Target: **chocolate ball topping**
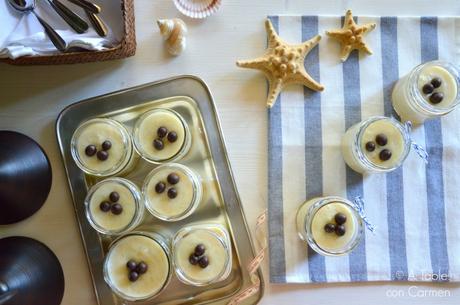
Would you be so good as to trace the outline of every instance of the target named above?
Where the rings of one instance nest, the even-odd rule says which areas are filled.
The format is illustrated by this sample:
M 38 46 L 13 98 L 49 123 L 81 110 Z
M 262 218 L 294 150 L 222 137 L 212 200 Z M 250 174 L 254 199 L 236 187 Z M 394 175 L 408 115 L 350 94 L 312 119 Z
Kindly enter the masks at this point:
M 168 184 L 169 183 L 173 185 L 177 184 L 178 183 L 180 179 L 178 175 L 175 173 L 170 173 L 167 177 Z
M 119 201 L 120 197 L 119 193 L 114 191 L 110 193 L 109 198 L 111 202 L 115 202 L 114 203 Z
M 194 254 L 192 254 L 189 256 L 189 260 L 190 264 L 195 265 L 197 265 L 200 259 L 199 257 Z
M 132 271 L 130 272 L 128 277 L 131 282 L 134 282 L 138 280 L 139 276 L 139 275 L 136 271 Z
M 107 140 L 103 142 L 102 145 L 101 144 L 103 150 L 105 151 L 110 150 L 111 146 L 112 148 L 112 143 L 108 140 Z
M 430 83 L 425 84 L 422 88 L 422 92 L 427 95 L 430 94 L 434 91 L 434 88 L 432 84 Z
M 167 194 L 170 199 L 173 199 L 177 197 L 178 193 L 176 189 L 172 187 L 170 189 L 169 187 Z
M 85 154 L 90 157 L 95 155 L 97 153 L 97 149 L 95 145 L 88 145 L 85 149 Z
M 432 104 L 436 104 L 440 103 L 443 99 L 444 98 L 443 93 L 439 92 L 434 92 L 430 97 L 429 99 Z
M 441 85 L 442 84 L 442 80 L 440 78 L 436 77 L 437 78 L 433 78 L 431 81 L 431 85 L 435 88 L 439 88 Z
M 168 129 L 165 127 L 159 127 L 157 131 L 157 134 L 159 138 L 164 138 L 168 133 Z
M 155 139 L 153 142 L 153 146 L 156 148 L 154 149 L 161 150 L 164 148 L 164 144 L 162 140 L 159 139 Z
M 375 139 L 376 143 L 380 146 L 384 146 L 388 143 L 388 139 L 386 135 L 384 134 L 378 134 Z
M 392 154 L 390 150 L 388 149 L 383 149 L 379 154 L 379 156 L 380 160 L 385 161 L 389 160 L 391 158 Z
M 144 262 L 142 261 L 138 263 L 136 268 L 136 272 L 139 274 L 144 274 L 146 273 L 148 269 L 148 265 Z
M 366 143 L 365 147 L 367 151 L 371 152 L 375 150 L 376 146 L 374 142 L 370 141 Z
M 102 201 L 104 202 L 101 202 L 99 206 L 101 211 L 106 212 L 110 211 L 111 207 L 111 206 L 110 202 L 106 201 Z
M 345 226 L 343 225 L 340 225 L 336 226 L 336 231 L 335 229 L 336 235 L 341 236 L 345 235 L 346 231 Z
M 200 256 L 201 256 L 205 253 L 205 249 L 206 250 L 204 245 L 203 244 L 199 244 L 195 247 L 194 254 L 199 257 Z
M 170 143 L 173 143 L 177 141 L 178 137 L 177 133 L 174 131 L 172 131 L 168 133 L 167 138 Z
M 324 229 L 327 233 L 331 233 L 335 231 L 336 227 L 336 225 L 332 223 L 327 223 L 324 228 Z
M 347 220 L 347 218 L 345 214 L 341 213 L 337 213 L 334 218 L 336 223 L 339 225 L 343 225 Z
M 200 267 L 204 269 L 205 268 L 209 265 L 209 260 L 207 256 L 202 256 L 199 260 L 198 264 L 199 264 Z
M 135 270 L 137 267 L 137 263 L 133 260 L 129 260 L 126 265 L 129 270 L 131 271 L 135 271 Z
M 108 152 L 106 151 L 102 151 L 104 150 L 100 151 L 97 152 L 97 156 L 98 160 L 103 161 L 107 160 L 109 156 Z
M 155 185 L 155 189 L 156 193 L 160 194 L 164 192 L 166 188 L 166 187 L 165 183 L 164 183 L 160 181 L 161 182 L 159 182 Z
M 123 207 L 118 203 L 114 203 L 111 207 L 111 212 L 115 215 L 120 215 L 122 213 L 123 209 Z

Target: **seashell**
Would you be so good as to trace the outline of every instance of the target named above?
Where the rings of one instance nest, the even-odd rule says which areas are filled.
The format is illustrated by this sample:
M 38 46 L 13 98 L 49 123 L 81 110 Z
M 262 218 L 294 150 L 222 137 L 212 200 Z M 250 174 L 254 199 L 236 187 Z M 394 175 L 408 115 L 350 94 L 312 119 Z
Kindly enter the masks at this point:
M 179 55 L 186 47 L 186 40 L 187 28 L 184 22 L 181 19 L 176 18 L 172 19 L 161 19 L 157 21 L 160 31 L 160 32 L 164 39 L 166 43 L 166 47 L 168 52 L 173 55 Z
M 177 9 L 183 14 L 189 17 L 194 18 L 200 19 L 205 18 L 211 15 L 217 11 L 221 7 L 222 0 L 174 0 L 174 3 Z

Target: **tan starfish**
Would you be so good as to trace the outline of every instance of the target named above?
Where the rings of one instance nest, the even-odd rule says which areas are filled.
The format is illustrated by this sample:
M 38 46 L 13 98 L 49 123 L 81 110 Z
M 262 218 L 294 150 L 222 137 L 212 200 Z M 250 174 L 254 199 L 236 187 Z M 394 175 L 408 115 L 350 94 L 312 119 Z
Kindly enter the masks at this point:
M 371 50 L 366 44 L 363 40 L 363 35 L 375 29 L 376 25 L 375 23 L 369 23 L 362 25 L 358 26 L 355 22 L 353 18 L 351 10 L 347 10 L 345 17 L 343 28 L 335 30 L 327 31 L 326 32 L 327 35 L 337 40 L 341 43 L 341 49 L 340 58 L 342 62 L 346 61 L 352 51 L 356 49 L 365 51 L 367 54 L 372 54 Z
M 254 60 L 242 61 L 237 61 L 237 66 L 241 67 L 261 70 L 266 76 L 269 82 L 269 91 L 267 101 L 267 105 L 270 109 L 274 104 L 279 94 L 286 85 L 293 84 L 301 84 L 315 91 L 321 91 L 325 88 L 313 79 L 306 71 L 304 65 L 304 61 L 307 54 L 317 45 L 321 38 L 319 34 L 309 40 L 297 45 L 288 44 L 279 37 L 273 27 L 272 24 L 268 18 L 265 22 L 266 29 L 268 36 L 268 47 L 265 55 Z

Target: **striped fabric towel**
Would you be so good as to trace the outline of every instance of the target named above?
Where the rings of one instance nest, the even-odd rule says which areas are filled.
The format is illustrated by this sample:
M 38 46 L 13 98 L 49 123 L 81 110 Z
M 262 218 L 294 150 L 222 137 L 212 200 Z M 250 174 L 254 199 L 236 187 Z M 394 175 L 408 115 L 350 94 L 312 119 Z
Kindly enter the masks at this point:
M 357 23 L 376 22 L 378 27 L 364 38 L 373 50 L 373 56 L 353 53 L 345 63 L 339 63 L 339 44 L 326 36 L 324 31 L 341 27 L 342 17 L 322 16 L 272 16 L 271 20 L 282 38 L 291 43 L 304 41 L 319 33 L 323 36 L 322 41 L 307 57 L 305 63 L 307 71 L 326 88 L 321 94 L 297 85 L 283 92 L 274 107 L 269 110 L 269 202 L 270 280 L 275 283 L 345 282 L 368 281 L 460 281 L 460 112 L 456 111 L 442 118 L 427 122 L 413 131 L 414 140 L 427 148 L 430 157 L 427 165 L 412 151 L 402 168 L 388 174 L 360 175 L 347 168 L 341 156 L 340 143 L 344 131 L 357 122 L 375 115 L 392 116 L 391 93 L 394 83 L 418 64 L 438 58 L 458 64 L 460 49 L 460 20 L 455 18 L 417 17 L 357 17 Z M 376 228 L 375 235 L 367 230 L 361 245 L 349 255 L 339 258 L 316 255 L 297 236 L 295 222 L 296 209 L 307 199 L 323 195 L 336 195 L 352 199 L 359 195 L 364 198 L 366 214 Z

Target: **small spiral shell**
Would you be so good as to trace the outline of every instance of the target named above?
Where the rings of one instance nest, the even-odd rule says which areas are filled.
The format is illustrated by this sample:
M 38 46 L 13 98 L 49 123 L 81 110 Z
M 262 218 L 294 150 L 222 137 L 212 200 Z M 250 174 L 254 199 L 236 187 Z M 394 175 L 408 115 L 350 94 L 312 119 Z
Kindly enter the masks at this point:
M 179 55 L 186 47 L 186 40 L 187 28 L 184 22 L 181 19 L 175 18 L 173 19 L 161 19 L 157 21 L 160 32 L 164 39 L 166 43 L 166 47 L 168 52 L 173 55 Z

